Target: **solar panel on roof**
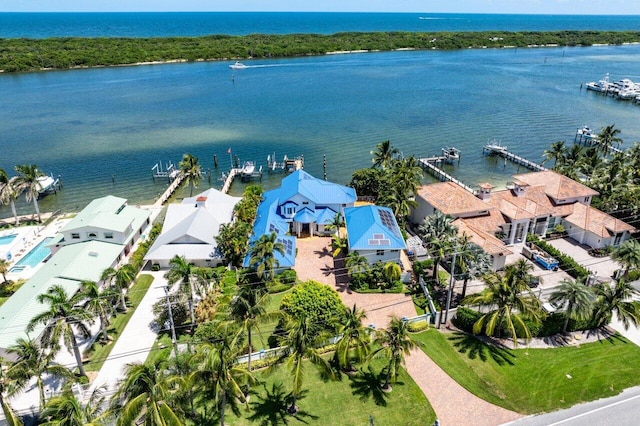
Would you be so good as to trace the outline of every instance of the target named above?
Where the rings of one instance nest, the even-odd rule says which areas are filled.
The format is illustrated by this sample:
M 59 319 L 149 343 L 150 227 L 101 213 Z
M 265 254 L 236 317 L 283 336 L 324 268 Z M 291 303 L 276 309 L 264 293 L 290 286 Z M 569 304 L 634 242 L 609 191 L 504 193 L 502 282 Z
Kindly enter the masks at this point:
M 378 234 L 373 234 L 373 239 L 384 239 L 384 234 L 382 234 L 376 233 Z
M 394 219 L 390 212 L 386 210 L 378 210 L 378 213 L 381 221 L 383 225 L 391 231 L 396 237 L 400 236 Z
M 379 239 L 380 245 L 385 246 L 390 246 L 390 240 L 388 239 L 381 239 L 380 241 Z
M 376 239 L 369 239 L 368 241 L 369 245 L 379 245 L 380 240 Z

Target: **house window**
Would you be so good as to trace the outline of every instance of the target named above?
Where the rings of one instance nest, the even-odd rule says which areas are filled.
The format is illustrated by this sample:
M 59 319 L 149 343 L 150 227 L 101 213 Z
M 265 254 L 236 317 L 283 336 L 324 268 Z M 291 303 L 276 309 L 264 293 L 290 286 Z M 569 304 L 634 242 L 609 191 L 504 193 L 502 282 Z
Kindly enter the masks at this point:
M 97 234 L 93 232 L 89 232 L 91 233 L 88 233 L 88 238 L 96 238 L 97 236 Z
M 113 239 L 113 233 L 111 232 L 105 232 L 104 234 L 104 238 L 107 239 Z
M 590 197 L 585 197 L 584 202 L 588 203 L 590 201 Z
M 72 233 L 71 236 L 72 239 L 80 239 L 80 234 L 78 233 Z
M 294 208 L 292 207 L 287 207 L 286 210 L 286 214 L 289 215 L 293 215 L 294 213 Z
M 377 250 L 376 253 L 377 256 L 383 256 L 384 254 L 384 250 Z
M 613 245 L 615 246 L 619 245 L 623 235 L 623 233 L 618 233 L 617 235 L 616 233 L 615 239 Z
M 301 204 L 306 205 L 310 204 L 309 203 L 308 201 L 305 201 Z

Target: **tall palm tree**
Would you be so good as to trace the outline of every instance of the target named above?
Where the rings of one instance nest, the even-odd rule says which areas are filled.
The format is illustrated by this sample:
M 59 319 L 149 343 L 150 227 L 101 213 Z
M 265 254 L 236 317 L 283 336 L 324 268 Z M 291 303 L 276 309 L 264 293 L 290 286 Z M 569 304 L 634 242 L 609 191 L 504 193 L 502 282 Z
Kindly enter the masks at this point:
M 346 256 L 345 261 L 345 266 L 347 267 L 347 271 L 350 277 L 353 277 L 359 275 L 364 275 L 371 269 L 367 260 L 364 256 L 360 255 L 358 251 L 352 251 Z
M 125 377 L 111 399 L 111 411 L 117 414 L 116 426 L 129 426 L 134 424 L 149 426 L 180 426 L 184 424 L 181 418 L 181 413 L 177 412 L 171 404 L 172 379 L 164 374 L 164 364 L 160 361 L 147 362 L 143 363 L 129 363 L 125 368 Z
M 19 220 L 16 209 L 15 202 L 19 195 L 16 188 L 15 182 L 16 178 L 9 178 L 7 174 L 4 169 L 0 168 L 0 204 L 5 205 L 10 204 L 13 215 L 15 219 L 15 226 L 19 226 Z
M 390 183 L 381 193 L 378 199 L 377 204 L 388 207 L 392 210 L 400 228 L 404 228 L 407 216 L 411 213 L 411 210 L 417 207 L 417 203 L 414 198 L 415 194 L 410 192 L 402 186 Z
M 181 283 L 182 290 L 188 293 L 188 301 L 192 330 L 195 325 L 195 314 L 194 310 L 195 298 L 193 280 L 193 274 L 192 265 L 184 258 L 186 257 L 176 255 L 169 261 L 170 269 L 164 275 L 170 285 L 172 285 L 180 281 Z
M 136 272 L 132 265 L 126 264 L 118 268 L 108 268 L 104 270 L 101 276 L 101 281 L 109 282 L 110 286 L 120 294 L 122 310 L 126 312 L 127 308 L 125 293 L 129 286 L 136 276 Z
M 517 269 L 514 267 L 502 273 L 491 273 L 483 275 L 483 280 L 487 288 L 477 295 L 468 296 L 463 300 L 464 304 L 474 305 L 487 308 L 491 311 L 484 314 L 476 322 L 473 327 L 473 332 L 477 334 L 483 331 L 488 336 L 499 335 L 503 329 L 512 337 L 515 347 L 517 347 L 517 339 L 520 337 L 531 340 L 531 332 L 524 319 L 529 319 L 539 323 L 543 315 L 540 302 L 533 294 L 528 284 L 527 278 L 518 279 Z
M 551 144 L 549 149 L 545 150 L 542 155 L 546 158 L 542 161 L 543 165 L 546 161 L 554 160 L 554 168 L 563 166 L 564 162 L 567 152 L 567 148 L 565 145 L 565 141 L 558 141 Z
M 80 291 L 86 300 L 83 307 L 91 314 L 98 317 L 100 321 L 100 329 L 104 340 L 107 341 L 109 337 L 107 332 L 107 328 L 109 324 L 109 318 L 113 304 L 113 298 L 118 296 L 112 289 L 105 289 L 103 292 L 95 281 L 82 281 Z
M 584 153 L 578 165 L 579 170 L 588 177 L 588 181 L 592 181 L 591 180 L 597 170 L 604 166 L 604 160 L 600 155 L 599 150 L 595 147 L 589 147 Z
M 387 169 L 391 164 L 392 160 L 396 158 L 399 154 L 399 150 L 391 145 L 390 141 L 388 140 L 380 143 L 376 145 L 376 149 L 370 152 L 373 157 L 372 159 L 373 167 L 378 168 Z
M 16 387 L 14 379 L 8 377 L 4 358 L 0 357 L 0 405 L 2 409 L 7 426 L 23 426 L 22 420 L 16 415 L 6 398 L 14 392 Z
M 247 369 L 251 372 L 252 334 L 253 329 L 258 329 L 260 323 L 274 320 L 281 317 L 280 312 L 268 312 L 267 308 L 269 300 L 269 295 L 265 288 L 256 286 L 249 283 L 244 283 L 239 285 L 237 291 L 228 304 L 227 314 L 229 318 L 241 327 L 247 334 L 248 356 Z
M 47 310 L 33 317 L 27 327 L 27 333 L 32 332 L 37 324 L 42 324 L 46 326 L 41 336 L 45 346 L 56 347 L 61 338 L 67 348 L 74 353 L 80 375 L 85 376 L 82 358 L 78 345 L 74 328 L 84 337 L 90 337 L 90 331 L 88 325 L 94 321 L 90 313 L 80 306 L 83 296 L 79 293 L 69 296 L 64 288 L 59 285 L 53 285 L 44 293 L 37 296 L 37 302 L 48 305 Z
M 640 322 L 640 302 L 634 301 L 633 298 L 640 296 L 640 292 L 624 280 L 620 280 L 614 283 L 603 283 L 595 287 L 597 298 L 596 305 L 595 318 L 600 326 L 607 326 L 611 320 L 613 312 L 617 315 L 627 330 L 632 323 L 636 327 Z
M 307 316 L 303 314 L 295 317 L 289 317 L 286 322 L 284 335 L 279 337 L 279 343 L 283 350 L 278 358 L 278 362 L 267 369 L 267 372 L 271 372 L 279 365 L 284 363 L 284 367 L 288 370 L 293 383 L 292 392 L 292 400 L 288 410 L 292 414 L 297 412 L 298 408 L 296 405 L 297 400 L 300 396 L 305 375 L 305 369 L 303 363 L 306 359 L 313 364 L 324 374 L 333 379 L 335 376 L 329 363 L 322 357 L 318 347 L 325 339 L 325 337 L 312 332 L 313 325 Z
M 194 374 L 196 382 L 200 384 L 206 398 L 214 402 L 220 413 L 220 425 L 225 426 L 225 412 L 228 405 L 238 415 L 237 401 L 247 405 L 247 401 L 244 391 L 245 387 L 256 382 L 251 372 L 239 366 L 236 359 L 240 353 L 239 335 L 226 325 L 221 326 L 221 337 L 213 343 L 206 343 L 199 345 L 194 356 L 196 368 Z
M 259 278 L 263 279 L 265 282 L 273 280 L 275 273 L 275 269 L 280 265 L 275 255 L 277 253 L 284 255 L 285 253 L 285 249 L 283 244 L 277 240 L 277 234 L 273 231 L 272 233 L 260 236 L 257 240 L 255 240 L 249 251 L 250 260 L 249 262 L 251 267 L 255 269 Z
M 107 414 L 104 409 L 105 396 L 102 395 L 104 388 L 95 388 L 86 404 L 77 399 L 70 386 L 65 386 L 62 394 L 53 398 L 47 402 L 40 414 L 40 418 L 48 420 L 40 424 L 46 426 L 100 426 L 112 423 L 107 423 Z
M 183 156 L 183 157 L 178 166 L 181 172 L 184 176 L 190 187 L 190 196 L 193 196 L 193 189 L 198 186 L 201 175 L 201 166 L 197 163 L 199 162 L 198 158 L 190 154 L 186 153 Z
M 451 215 L 446 215 L 439 211 L 435 211 L 434 213 L 426 217 L 419 228 L 420 237 L 428 244 L 430 253 L 434 260 L 433 278 L 437 280 L 437 272 L 439 264 L 442 259 L 448 252 L 452 250 L 454 244 L 458 229 L 453 223 L 455 219 Z
M 489 255 L 479 246 L 471 241 L 470 237 L 464 232 L 463 235 L 458 238 L 455 261 L 456 263 L 456 272 L 462 275 L 463 280 L 462 299 L 466 296 L 467 285 L 469 280 L 480 276 L 491 271 L 492 267 L 492 263 Z
M 41 217 L 37 199 L 38 199 L 40 192 L 43 188 L 38 178 L 45 175 L 38 170 L 36 164 L 30 165 L 16 165 L 15 170 L 17 175 L 14 184 L 20 194 L 20 192 L 24 191 L 27 204 L 33 200 L 34 207 L 40 223 L 41 221 Z
M 326 227 L 329 230 L 335 230 L 335 235 L 339 237 L 340 229 L 345 226 L 345 222 L 343 216 L 340 212 L 337 212 L 334 217 L 331 223 L 327 224 Z
M 45 376 L 52 376 L 68 380 L 73 380 L 75 375 L 67 368 L 61 365 L 54 363 L 58 348 L 50 349 L 40 346 L 35 340 L 20 338 L 6 351 L 14 356 L 16 360 L 9 371 L 9 375 L 22 389 L 26 386 L 31 378 L 35 378 L 40 400 L 40 408 L 44 407 L 46 402 L 45 398 L 44 381 Z
M 622 139 L 619 136 L 622 130 L 615 128 L 615 124 L 613 124 L 602 128 L 600 133 L 598 135 L 598 140 L 599 146 L 604 155 L 607 155 L 611 149 L 614 145 L 618 146 L 622 143 Z
M 400 266 L 395 262 L 389 261 L 384 264 L 383 269 L 384 275 L 389 285 L 392 285 L 401 278 L 402 270 Z
M 371 358 L 383 356 L 387 359 L 387 364 L 384 369 L 385 375 L 384 382 L 382 387 L 386 390 L 391 390 L 391 382 L 396 382 L 400 368 L 405 362 L 405 355 L 409 354 L 411 350 L 419 345 L 409 337 L 407 322 L 393 316 L 387 328 L 376 333 L 375 344 L 380 345 L 380 347 L 372 352 Z
M 624 242 L 613 250 L 611 254 L 611 258 L 621 264 L 624 268 L 624 272 L 625 276 L 631 269 L 636 269 L 640 268 L 640 241 L 633 239 Z
M 338 334 L 340 337 L 336 344 L 335 358 L 340 368 L 348 372 L 353 371 L 352 360 L 359 362 L 364 360 L 369 355 L 371 339 L 370 330 L 362 324 L 363 320 L 367 317 L 363 309 L 358 309 L 355 303 L 351 309 L 345 309 L 344 314 L 340 320 L 340 324 L 338 328 Z
M 564 159 L 564 163 L 560 166 L 555 166 L 554 169 L 560 173 L 574 180 L 579 180 L 578 172 L 579 164 L 583 161 L 584 153 L 584 149 L 581 145 L 575 144 L 566 152 L 566 155 Z
M 584 284 L 584 279 L 573 280 L 569 279 L 565 279 L 560 282 L 559 287 L 550 295 L 550 302 L 564 307 L 565 320 L 563 326 L 562 332 L 566 333 L 569 321 L 569 319 L 579 320 L 588 318 L 593 315 L 593 309 L 595 304 L 596 296 L 592 290 Z

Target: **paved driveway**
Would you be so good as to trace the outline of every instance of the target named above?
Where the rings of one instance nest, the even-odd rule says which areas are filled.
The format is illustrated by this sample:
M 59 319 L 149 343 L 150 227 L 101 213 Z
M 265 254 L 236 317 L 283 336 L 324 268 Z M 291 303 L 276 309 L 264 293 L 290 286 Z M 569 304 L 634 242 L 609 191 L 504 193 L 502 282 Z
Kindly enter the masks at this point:
M 295 269 L 300 280 L 314 280 L 330 286 L 337 290 L 345 306 L 351 307 L 355 304 L 360 308 L 364 309 L 367 315 L 366 323 L 371 324 L 378 328 L 386 328 L 390 316 L 405 317 L 409 318 L 417 315 L 411 297 L 403 294 L 361 294 L 353 292 L 348 288 L 348 278 L 344 266 L 339 263 L 334 264 L 330 245 L 331 237 L 310 237 L 297 239 L 297 247 L 298 251 Z

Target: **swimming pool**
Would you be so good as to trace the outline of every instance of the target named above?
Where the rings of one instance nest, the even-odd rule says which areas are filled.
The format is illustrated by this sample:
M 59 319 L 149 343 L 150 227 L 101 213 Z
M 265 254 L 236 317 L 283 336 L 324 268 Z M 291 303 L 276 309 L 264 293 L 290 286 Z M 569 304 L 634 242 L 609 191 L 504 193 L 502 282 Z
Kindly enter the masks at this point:
M 17 236 L 17 234 L 8 234 L 10 235 L 6 235 L 0 236 L 0 245 L 6 245 L 11 243 Z
M 20 266 L 24 265 L 34 267 L 42 261 L 52 253 L 49 247 L 45 245 L 54 238 L 51 237 L 46 238 L 36 246 L 17 262 L 15 266 Z

